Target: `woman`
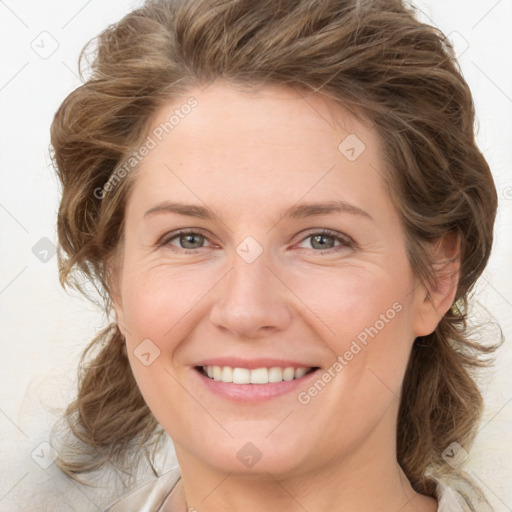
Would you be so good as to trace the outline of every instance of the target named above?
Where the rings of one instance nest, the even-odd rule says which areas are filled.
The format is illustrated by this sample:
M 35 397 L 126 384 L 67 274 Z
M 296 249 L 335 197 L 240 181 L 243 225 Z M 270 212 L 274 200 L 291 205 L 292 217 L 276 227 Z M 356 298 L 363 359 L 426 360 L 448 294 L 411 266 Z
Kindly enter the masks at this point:
M 58 221 L 62 283 L 84 290 L 80 278 L 96 283 L 115 321 L 94 340 L 95 355 L 86 354 L 78 396 L 66 413 L 73 432 L 90 455 L 78 463 L 62 459 L 59 466 L 73 476 L 111 462 L 136 466 L 132 456 L 153 455 L 165 433 L 173 440 L 179 468 L 120 498 L 109 510 L 211 511 L 248 510 L 328 510 L 437 511 L 483 510 L 481 493 L 459 470 L 475 434 L 483 404 L 471 374 L 490 350 L 469 339 L 466 327 L 467 297 L 490 255 L 497 197 L 489 167 L 474 141 L 472 96 L 442 33 L 419 22 L 401 1 L 246 1 L 150 1 L 100 34 L 90 79 L 65 99 L 52 124 L 52 143 L 63 192 Z

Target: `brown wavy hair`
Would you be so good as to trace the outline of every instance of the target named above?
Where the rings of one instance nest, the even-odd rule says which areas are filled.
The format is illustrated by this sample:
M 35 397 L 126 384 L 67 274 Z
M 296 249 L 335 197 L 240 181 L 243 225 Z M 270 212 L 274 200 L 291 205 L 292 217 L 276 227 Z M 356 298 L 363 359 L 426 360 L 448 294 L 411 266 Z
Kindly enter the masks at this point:
M 105 185 L 147 138 L 150 117 L 159 107 L 199 86 L 203 88 L 218 78 L 247 89 L 276 85 L 291 87 L 309 94 L 322 94 L 375 126 L 383 147 L 387 183 L 403 223 L 411 267 L 423 283 L 436 277 L 428 246 L 450 232 L 460 236 L 460 276 L 454 304 L 431 335 L 415 339 L 403 385 L 397 431 L 397 458 L 416 491 L 434 496 L 434 485 L 429 475 L 444 477 L 455 474 L 442 459 L 442 452 L 453 440 L 469 450 L 482 410 L 482 398 L 475 380 L 475 370 L 489 363 L 489 355 L 498 345 L 483 344 L 471 336 L 468 321 L 468 298 L 490 255 L 498 197 L 488 164 L 475 143 L 473 100 L 450 43 L 439 29 L 419 21 L 415 9 L 397 0 L 151 0 L 106 29 L 83 49 L 79 59 L 80 77 L 87 64 L 89 77 L 61 103 L 51 126 L 52 157 L 63 188 L 58 217 L 60 283 L 89 295 L 86 283 L 94 283 L 107 313 L 112 313 L 109 264 L 121 248 L 125 203 L 136 173 L 131 172 L 112 188 Z M 60 468 L 74 476 L 100 467 L 109 460 L 120 465 L 131 448 L 153 456 L 162 432 L 139 392 L 127 360 L 123 340 L 115 321 L 96 336 L 82 358 L 77 399 L 68 407 L 65 417 L 84 454 L 78 462 L 60 458 Z

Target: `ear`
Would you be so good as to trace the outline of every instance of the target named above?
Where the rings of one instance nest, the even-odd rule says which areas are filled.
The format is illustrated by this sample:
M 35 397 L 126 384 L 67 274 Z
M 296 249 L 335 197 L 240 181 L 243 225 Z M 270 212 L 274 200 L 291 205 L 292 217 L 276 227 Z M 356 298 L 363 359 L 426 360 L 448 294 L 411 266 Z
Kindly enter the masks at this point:
M 452 305 L 455 299 L 460 275 L 460 236 L 456 233 L 449 233 L 439 240 L 433 243 L 431 247 L 434 261 L 433 265 L 435 276 L 426 286 L 422 286 L 418 293 L 417 308 L 417 314 L 414 321 L 414 336 L 425 336 L 433 332 L 442 318 Z
M 122 262 L 119 254 L 115 254 L 110 257 L 106 264 L 106 273 L 109 286 L 111 303 L 114 310 L 117 325 L 123 336 L 126 337 L 126 331 L 124 313 L 122 301 L 121 287 L 122 275 Z

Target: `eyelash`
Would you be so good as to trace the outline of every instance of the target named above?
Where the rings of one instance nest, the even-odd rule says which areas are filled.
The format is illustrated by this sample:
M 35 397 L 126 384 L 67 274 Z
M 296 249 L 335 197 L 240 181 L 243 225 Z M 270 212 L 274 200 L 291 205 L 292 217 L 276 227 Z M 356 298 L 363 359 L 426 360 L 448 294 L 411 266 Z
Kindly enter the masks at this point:
M 356 244 L 351 238 L 346 235 L 341 235 L 337 232 L 326 228 L 324 228 L 319 231 L 312 232 L 303 238 L 299 243 L 301 243 L 307 239 L 316 236 L 328 236 L 333 238 L 337 241 L 341 242 L 339 245 L 332 248 L 323 250 L 321 249 L 310 249 L 316 252 L 323 254 L 328 253 L 328 254 L 337 252 L 345 248 L 355 248 Z M 195 249 L 188 249 L 169 246 L 170 242 L 182 235 L 199 235 L 208 241 L 208 238 L 199 231 L 195 231 L 184 229 L 169 234 L 165 236 L 157 243 L 158 247 L 162 247 L 167 246 L 172 247 L 172 250 L 186 254 L 192 254 L 197 253 L 199 249 L 203 249 L 203 247 Z

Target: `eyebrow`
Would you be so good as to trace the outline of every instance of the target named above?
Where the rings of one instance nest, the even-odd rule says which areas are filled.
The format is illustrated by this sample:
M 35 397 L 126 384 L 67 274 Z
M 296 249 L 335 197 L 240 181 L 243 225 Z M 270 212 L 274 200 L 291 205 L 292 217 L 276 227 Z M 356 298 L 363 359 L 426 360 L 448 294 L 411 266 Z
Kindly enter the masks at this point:
M 290 207 L 283 212 L 281 219 L 304 218 L 329 214 L 332 213 L 346 213 L 363 217 L 368 219 L 373 220 L 370 214 L 360 208 L 350 204 L 342 200 L 337 200 L 321 203 L 315 203 L 297 204 Z M 170 213 L 210 220 L 212 220 L 218 216 L 209 208 L 197 205 L 188 204 L 165 201 L 156 205 L 145 212 L 144 217 L 150 216 L 163 213 Z

